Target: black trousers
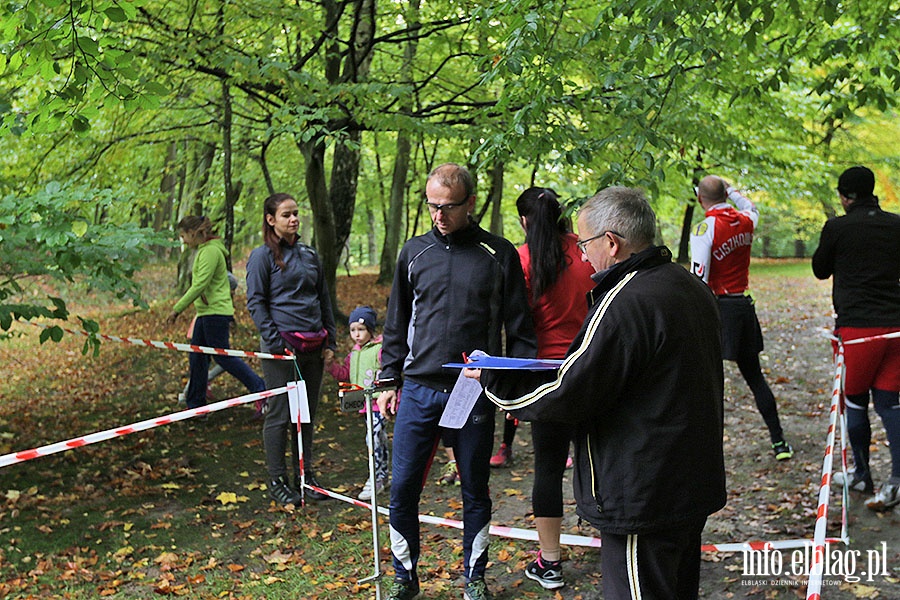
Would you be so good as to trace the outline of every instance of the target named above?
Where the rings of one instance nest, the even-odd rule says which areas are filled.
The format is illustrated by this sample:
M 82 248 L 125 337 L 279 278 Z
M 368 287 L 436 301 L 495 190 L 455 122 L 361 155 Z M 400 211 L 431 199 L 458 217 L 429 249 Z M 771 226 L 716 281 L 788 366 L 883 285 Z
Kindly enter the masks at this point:
M 703 519 L 688 526 L 649 533 L 622 535 L 601 531 L 602 546 L 601 561 L 603 599 L 608 600 L 697 600 L 699 591 L 701 533 L 707 519 Z

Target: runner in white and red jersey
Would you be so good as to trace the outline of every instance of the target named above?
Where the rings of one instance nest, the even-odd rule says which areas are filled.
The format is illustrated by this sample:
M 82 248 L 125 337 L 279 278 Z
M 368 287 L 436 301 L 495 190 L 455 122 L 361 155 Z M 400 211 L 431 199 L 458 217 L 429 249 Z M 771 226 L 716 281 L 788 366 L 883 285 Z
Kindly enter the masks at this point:
M 759 354 L 763 349 L 763 337 L 752 299 L 749 293 L 749 268 L 753 233 L 758 223 L 759 212 L 753 203 L 718 176 L 706 176 L 697 187 L 698 200 L 705 211 L 705 219 L 694 228 L 691 237 L 691 250 L 692 272 L 706 282 L 717 297 L 722 323 L 723 359 L 735 361 L 754 396 L 757 407 L 769 431 L 772 447 L 777 460 L 787 460 L 794 454 L 791 446 L 785 441 L 778 414 L 775 398 L 761 371 Z

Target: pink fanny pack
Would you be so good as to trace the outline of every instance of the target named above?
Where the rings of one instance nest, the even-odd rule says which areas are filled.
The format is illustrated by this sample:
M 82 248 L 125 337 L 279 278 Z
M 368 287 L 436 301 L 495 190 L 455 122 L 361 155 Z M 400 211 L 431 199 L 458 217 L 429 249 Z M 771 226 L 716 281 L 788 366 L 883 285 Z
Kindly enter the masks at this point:
M 323 328 L 319 331 L 315 332 L 279 332 L 282 337 L 288 344 L 288 345 L 299 353 L 305 353 L 314 351 L 320 349 L 327 338 L 327 330 Z

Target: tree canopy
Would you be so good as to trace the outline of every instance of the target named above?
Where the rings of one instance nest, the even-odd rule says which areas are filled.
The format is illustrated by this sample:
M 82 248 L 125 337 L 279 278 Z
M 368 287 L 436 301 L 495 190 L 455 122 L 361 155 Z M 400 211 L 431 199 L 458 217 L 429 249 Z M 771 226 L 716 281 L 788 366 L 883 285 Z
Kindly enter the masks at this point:
M 850 4 L 824 0 L 760 3 L 747 0 L 702 0 L 685 5 L 653 0 L 521 2 L 326 0 L 286 3 L 263 0 L 162 0 L 117 1 L 37 0 L 0 7 L 0 186 L 11 204 L 30 202 L 50 188 L 87 205 L 91 227 L 136 227 L 128 232 L 140 248 L 151 231 L 166 232 L 186 213 L 205 213 L 218 222 L 229 246 L 242 250 L 258 242 L 262 199 L 274 190 L 292 192 L 304 207 L 303 237 L 318 247 L 333 290 L 339 264 L 381 263 L 382 279 L 389 278 L 398 244 L 428 224 L 420 200 L 426 172 L 447 159 L 467 164 L 479 175 L 481 203 L 496 202 L 494 230 L 517 235 L 511 201 L 531 183 L 553 187 L 574 205 L 598 189 L 614 183 L 646 187 L 661 218 L 663 239 L 675 245 L 693 201 L 693 182 L 709 171 L 746 188 L 763 206 L 765 251 L 779 252 L 812 240 L 825 217 L 834 213 L 833 183 L 838 172 L 853 163 L 867 163 L 878 173 L 883 199 L 896 202 L 897 135 L 892 124 L 900 81 L 897 37 L 900 2 L 885 0 Z M 8 249 L 23 222 L 8 216 L 0 243 L 9 273 L 27 273 L 30 263 Z M 53 253 L 43 255 L 48 269 L 67 269 Z

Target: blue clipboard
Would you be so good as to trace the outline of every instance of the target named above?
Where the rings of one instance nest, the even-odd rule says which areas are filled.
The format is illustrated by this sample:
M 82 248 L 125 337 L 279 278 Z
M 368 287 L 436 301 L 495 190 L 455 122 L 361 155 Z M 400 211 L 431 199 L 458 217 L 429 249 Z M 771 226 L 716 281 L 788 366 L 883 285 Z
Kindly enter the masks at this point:
M 446 363 L 441 366 L 447 368 L 457 368 L 523 370 L 539 371 L 542 370 L 557 370 L 562 364 L 564 360 L 546 359 L 502 357 L 488 356 L 473 356 L 468 363 Z

